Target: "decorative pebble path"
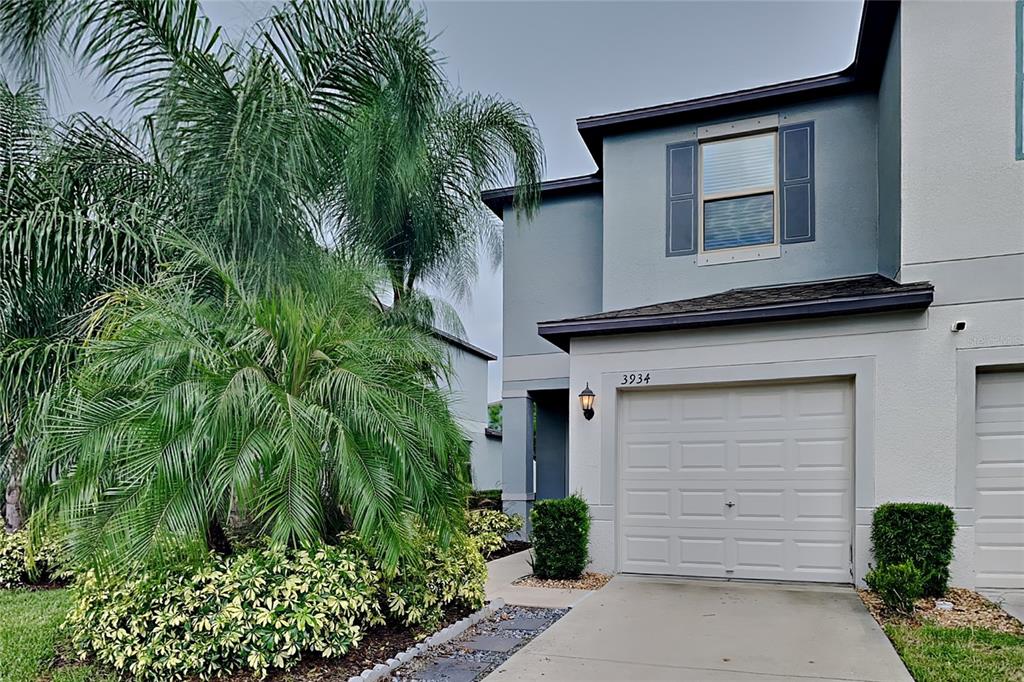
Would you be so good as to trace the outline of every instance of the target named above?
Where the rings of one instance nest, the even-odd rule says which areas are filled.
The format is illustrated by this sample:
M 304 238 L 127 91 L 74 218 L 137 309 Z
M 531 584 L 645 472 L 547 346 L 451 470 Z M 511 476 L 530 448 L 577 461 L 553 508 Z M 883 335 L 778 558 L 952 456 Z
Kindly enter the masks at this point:
M 488 618 L 469 628 L 463 634 L 449 642 L 432 649 L 394 671 L 391 678 L 397 682 L 474 682 L 481 679 L 506 660 L 516 651 L 568 612 L 568 609 L 537 608 L 510 605 L 502 608 Z

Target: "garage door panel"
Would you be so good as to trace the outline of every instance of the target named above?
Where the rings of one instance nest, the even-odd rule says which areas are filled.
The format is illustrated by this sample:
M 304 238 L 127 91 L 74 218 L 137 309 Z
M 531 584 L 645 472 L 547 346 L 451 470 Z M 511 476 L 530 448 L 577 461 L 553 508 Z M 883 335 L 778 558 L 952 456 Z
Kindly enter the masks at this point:
M 646 572 L 653 568 L 655 572 L 669 572 L 674 563 L 671 557 L 671 535 L 666 534 L 628 534 L 624 540 L 624 557 L 627 564 L 642 572 Z
M 674 468 L 672 463 L 673 457 L 672 452 L 673 448 L 671 442 L 660 440 L 662 441 L 640 442 L 633 441 L 626 444 L 626 459 L 627 465 L 626 472 L 671 472 Z
M 676 521 L 682 521 L 699 519 L 703 520 L 714 519 L 726 521 L 726 514 L 727 491 L 722 488 L 712 488 L 704 490 L 686 489 L 677 491 L 680 502 L 680 513 Z
M 787 471 L 787 444 L 785 439 L 773 438 L 746 440 L 736 442 L 737 460 L 736 466 L 737 470 L 756 471 L 760 472 L 766 470 Z
M 624 421 L 626 425 L 643 425 L 649 427 L 654 427 L 660 425 L 670 425 L 673 421 L 673 404 L 671 400 L 660 400 L 658 396 L 654 394 L 637 393 L 630 396 L 631 398 L 626 404 L 624 415 Z
M 1004 467 L 1016 468 L 1024 472 L 1024 433 L 1015 433 L 1008 431 L 1006 424 L 979 424 L 977 428 L 977 461 L 979 473 L 984 473 L 984 469 L 995 469 L 993 475 L 1002 475 L 1005 471 Z
M 840 423 L 846 423 L 852 410 L 850 404 L 851 394 L 847 386 L 839 384 L 827 386 L 821 384 L 794 388 L 796 421 L 801 425 L 812 423 L 820 425 L 824 421 Z
M 724 537 L 701 537 L 683 536 L 678 538 L 679 560 L 676 565 L 678 568 L 705 571 L 713 571 L 717 574 L 725 573 L 726 555 L 726 541 Z
M 786 571 L 786 563 L 785 538 L 761 538 L 739 537 L 735 539 L 736 553 L 736 559 L 734 563 L 734 571 L 749 571 L 755 569 L 773 572 L 782 573 Z
M 677 405 L 676 417 L 691 430 L 720 428 L 728 421 L 729 417 L 727 394 L 720 392 L 713 392 L 709 393 L 690 393 L 673 398 L 671 402 Z
M 724 439 L 715 441 L 683 442 L 679 444 L 679 460 L 681 470 L 690 471 L 700 471 L 723 472 L 727 471 L 728 451 L 728 444 Z
M 670 521 L 673 515 L 671 507 L 671 491 L 667 489 L 635 490 L 627 491 L 625 498 L 625 512 L 629 518 L 659 518 Z
M 976 442 L 975 551 L 976 585 L 981 588 L 1024 588 L 1024 371 L 978 374 L 976 397 Z
M 1024 372 L 1016 371 L 982 373 L 978 377 L 976 396 L 977 416 L 977 423 L 1002 422 L 1019 425 L 1024 419 L 1024 378 Z
M 771 389 L 758 390 L 752 389 L 739 393 L 735 393 L 736 411 L 736 419 L 755 428 L 761 427 L 780 426 L 785 424 L 787 420 L 787 397 L 786 393 Z
M 830 490 L 818 488 L 794 491 L 795 507 L 794 521 L 812 523 L 833 522 L 847 525 L 850 521 L 850 509 L 852 505 L 849 496 L 849 487 L 843 487 Z
M 620 564 L 623 571 L 690 575 L 850 582 L 852 512 L 852 402 L 847 381 L 783 386 L 764 385 L 626 393 L 623 398 L 627 419 L 620 423 Z M 670 444 L 670 470 L 664 471 L 662 454 L 655 469 L 646 446 Z M 644 419 L 642 410 L 653 409 L 659 419 Z
M 1024 547 L 1019 533 L 984 533 L 976 537 L 976 553 L 975 558 L 977 569 L 976 580 L 979 587 L 986 588 L 1021 588 L 1024 584 Z
M 844 432 L 840 434 L 831 434 L 817 437 L 811 436 L 795 438 L 792 451 L 795 457 L 794 469 L 798 472 L 823 471 L 833 472 L 845 477 L 849 471 L 852 458 L 851 446 L 852 440 L 850 432 Z

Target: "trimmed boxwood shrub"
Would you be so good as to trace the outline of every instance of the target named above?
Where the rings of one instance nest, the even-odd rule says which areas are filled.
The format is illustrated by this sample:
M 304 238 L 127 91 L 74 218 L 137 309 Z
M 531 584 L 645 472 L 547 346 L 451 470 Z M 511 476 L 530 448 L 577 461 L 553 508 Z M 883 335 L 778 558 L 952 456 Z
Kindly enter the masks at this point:
M 532 529 L 530 535 L 533 546 L 532 568 L 536 577 L 548 579 L 572 579 L 580 576 L 588 564 L 590 518 L 588 504 L 578 494 L 562 499 L 541 500 L 535 503 L 530 513 Z
M 869 571 L 865 577 L 865 581 L 872 590 L 877 593 L 887 608 L 903 613 L 912 613 L 914 606 L 914 602 L 922 596 L 924 591 L 924 574 L 911 562 L 907 561 L 902 563 L 881 565 Z
M 924 596 L 942 597 L 948 589 L 949 567 L 953 557 L 953 544 L 956 528 L 953 512 L 948 506 L 937 503 L 887 503 L 879 506 L 874 512 L 871 535 L 874 556 L 878 566 L 883 567 L 911 562 L 922 572 Z

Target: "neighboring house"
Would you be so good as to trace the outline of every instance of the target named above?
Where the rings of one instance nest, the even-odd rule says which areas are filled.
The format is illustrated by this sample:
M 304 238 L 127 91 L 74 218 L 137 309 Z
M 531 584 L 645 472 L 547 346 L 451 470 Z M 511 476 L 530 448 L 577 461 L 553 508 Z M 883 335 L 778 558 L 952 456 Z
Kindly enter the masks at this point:
M 501 488 L 501 466 L 502 450 L 500 433 L 492 433 L 488 426 L 488 363 L 497 359 L 494 355 L 457 337 L 439 330 L 435 330 L 436 336 L 445 342 L 450 350 L 450 360 L 452 368 L 452 410 L 471 443 L 471 471 L 474 490 L 490 490 Z
M 866 3 L 854 63 L 839 73 L 682 102 L 580 119 L 576 126 L 600 169 L 594 175 L 545 182 L 541 207 L 526 230 L 510 208 L 510 190 L 487 191 L 483 199 L 504 220 L 503 499 L 506 508 L 525 514 L 533 499 L 579 491 L 592 506 L 591 554 L 595 570 L 861 584 L 869 565 L 871 511 L 883 501 L 939 501 L 954 507 L 959 528 L 952 579 L 956 584 L 991 590 L 1024 589 L 1024 149 L 1022 145 L 1022 5 L 1000 3 Z M 596 395 L 592 420 L 585 419 L 577 396 L 587 385 Z

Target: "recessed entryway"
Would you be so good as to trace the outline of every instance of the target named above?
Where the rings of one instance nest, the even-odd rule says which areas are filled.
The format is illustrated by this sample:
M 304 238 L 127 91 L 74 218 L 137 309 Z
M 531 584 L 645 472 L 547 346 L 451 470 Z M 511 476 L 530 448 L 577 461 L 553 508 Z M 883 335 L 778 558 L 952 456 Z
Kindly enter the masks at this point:
M 622 392 L 619 409 L 618 569 L 624 572 L 672 575 L 852 583 L 853 384 L 847 379 L 631 391 Z

